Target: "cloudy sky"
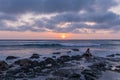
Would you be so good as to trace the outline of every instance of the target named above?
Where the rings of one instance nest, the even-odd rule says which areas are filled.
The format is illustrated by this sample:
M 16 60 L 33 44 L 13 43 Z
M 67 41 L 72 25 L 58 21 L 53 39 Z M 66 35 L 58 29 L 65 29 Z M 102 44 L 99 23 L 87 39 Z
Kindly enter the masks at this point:
M 0 39 L 60 39 L 61 36 L 64 35 L 66 36 L 66 39 L 120 39 L 119 34 L 120 36 L 120 0 L 0 0 Z

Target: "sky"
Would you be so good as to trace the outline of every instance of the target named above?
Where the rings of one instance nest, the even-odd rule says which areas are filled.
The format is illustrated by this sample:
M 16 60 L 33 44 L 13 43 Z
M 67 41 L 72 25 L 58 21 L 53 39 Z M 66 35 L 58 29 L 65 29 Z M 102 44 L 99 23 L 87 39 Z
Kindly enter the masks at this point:
M 120 0 L 0 0 L 0 39 L 62 39 L 60 38 L 69 39 L 120 39 L 119 34 L 120 36 Z

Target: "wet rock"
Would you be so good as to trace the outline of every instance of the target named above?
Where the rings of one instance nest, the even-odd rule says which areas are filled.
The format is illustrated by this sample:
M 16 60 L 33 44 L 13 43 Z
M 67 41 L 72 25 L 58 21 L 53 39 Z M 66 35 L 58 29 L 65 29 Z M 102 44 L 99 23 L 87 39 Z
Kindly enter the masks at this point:
M 81 60 L 82 57 L 79 55 L 74 55 L 76 56 L 71 56 L 71 59 L 74 60 Z
M 30 57 L 31 59 L 35 58 L 39 58 L 40 57 L 39 54 L 34 54 Z
M 56 58 L 56 56 L 52 56 L 52 58 Z
M 70 75 L 70 78 L 76 78 L 80 79 L 81 75 L 76 73 L 74 73 Z
M 88 48 L 84 54 L 81 56 L 87 59 L 89 59 L 93 57 L 94 56 L 90 53 L 90 49 Z
M 66 55 L 59 57 L 57 60 L 61 62 L 65 62 L 71 60 L 71 57 L 67 55 Z
M 9 67 L 9 65 L 4 61 L 0 61 L 0 71 L 4 71 L 8 69 Z
M 54 59 L 50 58 L 46 58 L 45 61 L 46 64 L 54 63 L 56 61 Z
M 52 74 L 55 76 L 65 77 L 69 77 L 69 76 L 71 72 L 69 70 L 63 69 L 59 69 L 61 70 L 54 71 Z
M 14 76 L 17 78 L 25 78 L 27 76 L 23 73 L 19 73 Z
M 22 60 L 15 61 L 15 64 L 22 66 L 31 66 L 32 62 L 30 59 L 20 59 Z
M 85 70 L 81 72 L 83 73 L 81 74 L 83 74 L 85 79 L 88 80 L 96 80 L 98 77 L 98 75 L 96 74 L 97 73 L 91 70 Z
M 8 60 L 17 59 L 18 57 L 13 56 L 9 56 L 5 59 Z
M 46 58 L 44 62 L 45 66 L 45 67 L 50 68 L 51 67 L 55 67 L 56 66 L 57 68 L 58 64 L 55 60 L 51 58 L 47 58 L 47 60 Z
M 62 53 L 60 52 L 55 52 L 51 54 L 57 54 L 57 55 Z
M 6 74 L 7 77 L 14 77 L 15 74 L 16 76 L 16 74 L 21 72 L 20 69 L 11 69 L 7 71 Z
M 79 51 L 79 49 L 71 49 L 74 51 Z
M 65 80 L 63 78 L 59 77 L 52 77 L 54 76 L 48 78 L 45 80 Z
M 44 69 L 46 64 L 45 61 L 41 61 L 39 64 L 40 68 L 43 69 Z
M 31 62 L 32 67 L 34 67 L 39 66 L 39 62 L 35 60 Z
M 70 51 L 65 52 L 68 53 L 68 54 L 72 52 Z
M 89 67 L 93 68 L 91 69 L 96 69 L 101 71 L 105 71 L 106 69 L 106 63 L 104 62 L 97 62 L 99 63 L 95 63 Z
M 120 56 L 120 54 L 116 53 L 118 54 L 115 54 L 107 55 L 107 57 L 111 57 Z

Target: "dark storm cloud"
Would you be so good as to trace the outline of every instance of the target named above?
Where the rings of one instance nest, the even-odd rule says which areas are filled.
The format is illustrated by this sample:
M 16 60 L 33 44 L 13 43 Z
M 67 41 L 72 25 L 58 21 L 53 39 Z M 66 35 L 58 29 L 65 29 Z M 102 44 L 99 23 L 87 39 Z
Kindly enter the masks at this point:
M 85 9 L 89 8 L 90 5 L 94 4 L 94 1 L 96 0 L 87 0 L 89 1 L 81 0 L 0 0 L 0 11 L 9 13 L 21 13 L 29 11 L 31 12 L 32 10 L 32 12 L 45 13 L 61 12 L 74 11 L 79 11 L 81 9 Z
M 120 15 L 118 15 L 114 13 L 109 11 L 110 8 L 118 4 L 118 3 L 115 2 L 115 0 L 75 0 L 0 0 L 0 30 L 15 31 L 26 31 L 28 30 L 36 32 L 46 31 L 61 32 L 77 32 L 83 33 L 83 32 L 87 33 L 87 30 L 84 30 L 84 29 L 88 29 L 94 32 L 98 30 L 111 30 L 119 32 L 120 28 Z M 32 13 L 36 16 L 37 15 L 43 14 L 41 15 L 48 14 L 46 15 L 58 13 L 55 15 L 49 18 L 45 18 L 35 19 L 33 20 L 34 24 L 29 24 L 23 20 L 23 22 L 22 20 L 23 25 L 18 25 L 15 27 L 8 25 L 7 26 L 5 21 L 4 23 L 4 20 L 11 21 L 16 21 L 20 22 L 18 17 L 25 14 L 26 13 Z M 61 27 L 60 23 L 71 23 L 68 25 L 63 26 L 65 27 Z M 86 22 L 91 23 L 96 23 L 92 25 L 86 24 Z M 82 29 L 85 31 L 81 31 Z

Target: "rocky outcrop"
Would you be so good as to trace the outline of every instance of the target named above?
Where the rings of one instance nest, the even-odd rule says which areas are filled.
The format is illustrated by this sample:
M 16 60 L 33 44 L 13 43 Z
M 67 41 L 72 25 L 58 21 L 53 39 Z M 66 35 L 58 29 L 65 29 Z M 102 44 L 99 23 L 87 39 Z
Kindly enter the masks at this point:
M 9 65 L 4 61 L 0 61 L 0 71 L 4 71 L 8 69 L 9 67 Z
M 36 59 L 40 57 L 39 54 L 34 54 L 30 57 L 31 59 L 36 58 Z
M 5 58 L 7 59 L 5 60 L 9 60 L 16 59 L 19 58 L 14 56 L 9 56 Z
M 74 51 L 79 51 L 79 49 L 71 49 Z
M 15 64 L 22 66 L 31 66 L 32 61 L 29 59 L 20 59 L 22 60 L 15 61 Z
M 88 48 L 84 54 L 81 56 L 87 59 L 93 58 L 93 56 L 91 52 L 90 54 L 90 49 Z

